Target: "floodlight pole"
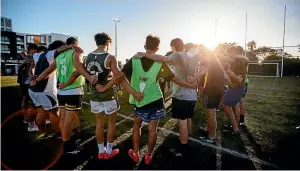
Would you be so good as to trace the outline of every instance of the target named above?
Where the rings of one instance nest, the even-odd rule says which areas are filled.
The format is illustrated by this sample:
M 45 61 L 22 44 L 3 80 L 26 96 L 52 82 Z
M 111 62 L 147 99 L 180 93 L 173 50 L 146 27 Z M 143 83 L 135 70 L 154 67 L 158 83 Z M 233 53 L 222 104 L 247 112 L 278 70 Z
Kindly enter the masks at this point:
M 246 12 L 246 17 L 245 30 L 245 43 L 244 52 L 244 56 L 246 56 L 247 42 L 247 14 Z
M 115 26 L 115 56 L 117 59 L 117 22 L 120 22 L 120 20 L 116 18 L 113 19 Z
M 284 53 L 284 49 L 285 45 L 284 47 L 285 41 L 285 27 L 286 13 L 286 6 L 285 4 L 284 15 L 284 24 L 283 39 L 282 53 L 282 57 L 281 70 L 281 77 L 283 77 L 283 61 Z

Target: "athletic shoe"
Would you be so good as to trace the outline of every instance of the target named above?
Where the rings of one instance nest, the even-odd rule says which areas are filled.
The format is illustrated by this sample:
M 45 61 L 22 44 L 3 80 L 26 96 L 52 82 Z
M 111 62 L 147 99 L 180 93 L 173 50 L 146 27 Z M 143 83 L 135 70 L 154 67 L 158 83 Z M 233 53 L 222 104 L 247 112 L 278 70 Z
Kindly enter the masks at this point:
M 28 127 L 28 132 L 34 132 L 39 131 L 38 127 L 35 125 L 32 127 Z
M 217 112 L 219 112 L 221 110 L 217 108 L 216 111 Z
M 116 149 L 112 150 L 111 154 L 105 153 L 104 155 L 104 159 L 110 159 L 118 155 L 119 153 L 119 149 Z
M 232 126 L 230 125 L 224 125 L 223 128 L 228 130 L 232 129 Z
M 213 140 L 207 137 L 199 137 L 200 141 L 202 142 L 211 144 L 216 145 L 216 144 L 215 140 Z
M 46 140 L 54 137 L 55 135 L 55 133 L 51 134 L 43 134 L 38 137 L 39 140 Z
M 238 130 L 232 130 L 232 135 L 240 135 L 240 131 Z
M 199 127 L 199 131 L 206 136 L 208 136 L 208 131 L 204 130 L 206 129 L 202 127 Z
M 245 126 L 245 122 L 239 122 L 240 127 L 241 126 Z
M 26 124 L 28 123 L 28 120 L 27 119 L 23 119 L 23 123 Z
M 130 149 L 128 152 L 129 157 L 136 163 L 139 161 L 139 154 L 136 154 L 133 149 Z
M 145 164 L 148 165 L 151 163 L 152 159 L 152 155 L 150 155 L 150 156 L 146 154 L 145 157 Z
M 106 153 L 105 152 L 103 153 L 98 153 L 98 159 L 101 159 L 99 160 L 104 159 Z
M 47 118 L 46 123 L 46 124 L 50 124 L 51 123 L 49 118 L 48 120 Z

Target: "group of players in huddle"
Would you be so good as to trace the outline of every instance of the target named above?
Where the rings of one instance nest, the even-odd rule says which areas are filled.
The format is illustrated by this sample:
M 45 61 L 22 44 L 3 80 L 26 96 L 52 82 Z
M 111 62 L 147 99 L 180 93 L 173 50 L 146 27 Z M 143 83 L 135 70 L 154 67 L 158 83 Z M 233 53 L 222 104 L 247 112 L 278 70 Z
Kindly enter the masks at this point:
M 188 148 L 188 138 L 192 131 L 192 120 L 199 92 L 205 96 L 204 106 L 207 110 L 207 123 L 205 128 L 200 128 L 204 136 L 199 139 L 207 143 L 215 144 L 217 124 L 216 117 L 216 111 L 222 106 L 231 123 L 227 128 L 235 135 L 239 135 L 239 126 L 244 124 L 245 105 L 243 98 L 246 93 L 248 80 L 247 75 L 247 68 L 248 58 L 243 56 L 243 49 L 238 46 L 231 47 L 226 50 L 226 55 L 206 49 L 184 49 L 184 42 L 178 38 L 172 40 L 170 44 L 173 53 L 167 56 L 155 54 L 159 49 L 160 39 L 151 35 L 147 36 L 144 47 L 146 52 L 137 52 L 124 66 L 121 71 L 118 67 L 116 57 L 108 53 L 112 41 L 109 35 L 105 33 L 98 33 L 94 37 L 97 48 L 83 60 L 83 51 L 79 46 L 78 40 L 69 37 L 65 42 L 55 41 L 47 48 L 33 44 L 29 45 L 27 51 L 22 54 L 24 62 L 19 65 L 19 75 L 18 79 L 22 92 L 23 99 L 22 108 L 24 116 L 24 121 L 28 122 L 28 131 L 38 131 L 39 139 L 58 138 L 64 143 L 64 154 L 78 154 L 79 150 L 77 142 L 78 132 L 80 125 L 78 116 L 82 107 L 83 85 L 88 81 L 89 95 L 91 111 L 96 117 L 96 126 L 95 133 L 97 141 L 99 159 L 109 159 L 119 154 L 119 149 L 113 148 L 113 142 L 115 134 L 117 113 L 120 108 L 116 88 L 118 83 L 123 90 L 129 93 L 129 104 L 132 104 L 134 109 L 133 148 L 129 150 L 128 154 L 135 162 L 139 162 L 139 150 L 142 122 L 148 122 L 148 150 L 145 156 L 145 163 L 149 164 L 152 159 L 152 153 L 156 140 L 159 120 L 166 116 L 163 93 L 159 85 L 159 79 L 168 82 L 173 81 L 172 102 L 172 118 L 177 119 L 180 130 L 180 146 L 183 151 Z M 104 124 L 106 117 L 108 121 L 106 148 L 104 144 Z M 50 119 L 51 131 L 46 131 L 46 119 Z M 225 84 L 228 88 L 224 94 Z M 110 72 L 114 76 L 109 79 Z

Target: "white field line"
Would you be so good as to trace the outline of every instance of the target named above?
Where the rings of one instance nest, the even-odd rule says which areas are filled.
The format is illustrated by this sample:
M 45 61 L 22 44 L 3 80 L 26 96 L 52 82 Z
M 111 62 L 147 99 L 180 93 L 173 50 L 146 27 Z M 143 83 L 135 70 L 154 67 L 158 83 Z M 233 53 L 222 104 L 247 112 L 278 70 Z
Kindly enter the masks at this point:
M 216 170 L 221 170 L 222 165 L 222 161 L 221 156 L 222 158 L 222 153 L 220 149 L 218 149 L 220 148 L 216 149 Z M 216 144 L 218 145 L 216 146 L 221 147 L 222 143 L 221 135 L 221 131 L 217 131 L 216 133 L 216 137 L 219 141 L 220 142 Z
M 158 147 L 162 145 L 166 137 L 168 137 L 169 133 L 164 134 L 164 132 L 160 129 L 159 131 L 158 129 L 157 135 L 157 139 L 155 145 L 153 149 L 152 154 L 156 153 L 155 152 L 158 148 Z M 147 149 L 148 144 L 145 145 L 140 149 L 139 154 L 139 162 L 135 165 L 133 169 L 136 170 L 137 170 L 139 166 L 141 163 L 142 159 L 146 153 L 148 148 Z M 171 118 L 162 126 L 163 128 L 167 126 L 171 127 L 173 129 L 176 125 L 177 121 L 175 119 Z
M 129 129 L 129 130 L 115 139 L 113 143 L 115 147 L 116 146 L 118 145 L 127 139 L 132 135 L 133 128 Z M 81 164 L 77 166 L 74 170 L 82 170 L 86 165 L 94 156 L 93 154 L 91 157 L 90 157 L 85 161 Z M 124 115 L 122 115 L 123 118 L 125 118 L 116 124 L 117 125 L 119 125 L 120 124 L 129 118 L 130 118 L 130 120 L 132 115 L 128 117 Z M 142 128 L 143 127 L 147 124 L 142 124 Z M 92 140 L 90 137 L 89 139 L 91 139 L 90 141 Z M 94 138 L 96 137 L 94 136 L 93 136 Z
M 249 142 L 244 132 L 240 131 L 240 136 L 242 140 L 244 143 L 246 151 L 249 156 L 251 160 L 254 160 L 254 158 L 257 158 L 256 152 L 255 151 L 251 144 Z M 254 161 L 255 170 L 262 170 L 262 164 L 260 163 L 255 163 Z
M 248 155 L 240 153 L 236 151 L 226 148 L 219 146 L 211 145 L 213 144 L 204 143 L 199 140 L 192 137 L 189 137 L 189 141 L 190 140 L 194 142 L 198 143 L 204 146 L 216 149 L 217 150 L 221 150 L 219 151 L 225 152 L 234 156 L 237 157 L 249 160 L 253 162 L 254 162 L 269 166 L 276 168 L 278 168 L 277 166 L 268 162 L 262 160 L 256 157 L 250 158 Z M 175 132 L 171 130 L 169 130 L 165 128 L 160 127 L 157 129 L 165 130 L 163 131 L 168 132 L 174 135 L 179 136 L 179 133 Z M 130 120 L 135 120 L 132 118 L 130 118 L 126 116 L 126 118 Z M 125 115 L 118 115 L 122 117 Z

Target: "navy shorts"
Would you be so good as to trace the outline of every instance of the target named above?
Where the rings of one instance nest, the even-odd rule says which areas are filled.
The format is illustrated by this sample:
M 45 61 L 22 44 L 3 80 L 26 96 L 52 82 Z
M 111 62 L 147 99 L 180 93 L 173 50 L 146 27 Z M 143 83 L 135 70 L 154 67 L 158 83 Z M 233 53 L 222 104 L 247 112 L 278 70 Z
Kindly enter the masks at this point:
M 242 96 L 244 98 L 247 92 L 248 88 L 248 83 L 245 83 L 244 92 Z
M 226 92 L 224 96 L 224 105 L 230 106 L 234 107 L 235 106 L 240 102 L 242 97 L 244 93 L 245 92 L 244 87 L 240 87 L 242 88 L 229 88 Z
M 134 112 L 135 116 L 141 119 L 142 121 L 146 122 L 150 122 L 152 120 L 158 120 L 165 117 L 166 115 L 166 111 L 163 105 L 162 107 L 158 108 L 153 108 L 143 109 L 134 107 Z

